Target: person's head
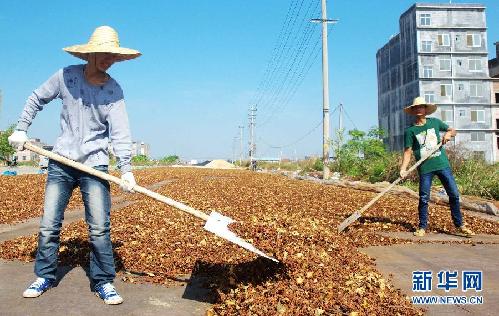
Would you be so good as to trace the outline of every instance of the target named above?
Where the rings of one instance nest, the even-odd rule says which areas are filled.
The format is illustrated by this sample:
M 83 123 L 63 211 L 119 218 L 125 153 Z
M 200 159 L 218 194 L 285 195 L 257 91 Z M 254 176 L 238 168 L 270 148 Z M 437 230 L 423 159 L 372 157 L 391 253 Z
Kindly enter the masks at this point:
M 415 98 L 412 104 L 404 108 L 404 112 L 408 114 L 413 115 L 417 117 L 424 117 L 431 114 L 435 112 L 437 108 L 435 104 L 427 103 L 422 97 L 418 97 L 416 98 Z
M 87 57 L 87 61 L 89 65 L 96 68 L 98 71 L 105 72 L 112 66 L 115 62 L 120 61 L 120 57 L 115 54 L 109 53 L 90 53 Z
M 95 29 L 87 44 L 76 45 L 64 48 L 62 49 L 76 57 L 86 60 L 90 64 L 94 64 L 99 70 L 104 71 L 108 69 L 114 62 L 128 60 L 139 57 L 141 54 L 139 51 L 127 48 L 121 47 L 119 42 L 118 33 L 112 28 L 108 26 L 100 26 Z

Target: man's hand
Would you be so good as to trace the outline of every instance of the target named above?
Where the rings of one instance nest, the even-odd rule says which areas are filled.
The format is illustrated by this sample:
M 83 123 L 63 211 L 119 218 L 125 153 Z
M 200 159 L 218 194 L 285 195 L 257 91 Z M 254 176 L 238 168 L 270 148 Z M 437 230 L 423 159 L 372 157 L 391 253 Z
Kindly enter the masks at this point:
M 408 174 L 407 170 L 403 169 L 401 169 L 400 172 L 400 176 L 402 179 L 406 178 L 406 177 Z
M 120 187 L 124 192 L 133 193 L 133 188 L 136 184 L 136 182 L 135 180 L 132 172 L 125 172 L 121 177 L 122 182 L 120 186 Z
M 446 144 L 447 142 L 451 140 L 452 136 L 453 135 L 449 132 L 446 132 L 443 137 L 442 140 L 442 144 Z
M 16 130 L 8 137 L 8 141 L 10 145 L 14 148 L 18 150 L 22 150 L 24 145 L 24 143 L 28 141 L 28 139 L 26 131 Z

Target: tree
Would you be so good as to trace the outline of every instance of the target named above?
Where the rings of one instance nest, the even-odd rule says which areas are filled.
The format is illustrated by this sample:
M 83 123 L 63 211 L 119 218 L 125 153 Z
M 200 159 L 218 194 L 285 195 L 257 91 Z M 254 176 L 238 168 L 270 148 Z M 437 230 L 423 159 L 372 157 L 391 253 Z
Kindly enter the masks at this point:
M 160 163 L 165 164 L 174 164 L 178 162 L 179 161 L 179 157 L 176 155 L 168 155 L 170 156 L 166 156 L 160 159 Z
M 10 161 L 10 159 L 12 156 L 16 151 L 13 147 L 9 145 L 8 141 L 8 137 L 12 134 L 15 128 L 15 125 L 11 125 L 6 131 L 2 132 L 0 132 L 0 160 L 6 161 Z
M 138 155 L 133 157 L 132 156 L 131 162 L 135 164 L 144 164 L 149 162 L 149 160 L 147 156 L 143 155 Z

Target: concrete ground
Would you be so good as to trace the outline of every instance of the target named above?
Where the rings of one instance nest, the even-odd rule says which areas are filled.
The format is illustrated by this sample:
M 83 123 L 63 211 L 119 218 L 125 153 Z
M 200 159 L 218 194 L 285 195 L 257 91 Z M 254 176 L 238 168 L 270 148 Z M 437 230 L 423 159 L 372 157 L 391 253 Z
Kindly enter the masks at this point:
M 2 315 L 37 315 L 41 316 L 68 315 L 196 315 L 204 315 L 205 311 L 210 305 L 204 298 L 209 296 L 208 290 L 201 288 L 198 281 L 194 281 L 182 287 L 167 287 L 145 284 L 136 284 L 126 283 L 117 278 L 115 282 L 115 286 L 125 300 L 121 305 L 108 306 L 90 291 L 89 281 L 84 270 L 80 267 L 72 269 L 68 267 L 60 267 L 58 273 L 59 282 L 57 286 L 49 290 L 37 298 L 23 298 L 22 293 L 29 284 L 34 280 L 33 263 L 27 264 L 0 260 L 0 273 L 2 277 L 0 283 L 0 303 Z
M 480 244 L 480 242 L 499 242 L 499 236 L 488 236 L 484 235 L 473 238 L 478 244 L 442 244 L 438 243 L 426 244 L 404 244 L 389 246 L 380 246 L 361 249 L 361 251 L 376 259 L 376 265 L 386 278 L 390 276 L 396 288 L 400 288 L 404 294 L 410 297 L 417 295 L 428 296 L 483 296 L 484 305 L 419 305 L 427 310 L 427 315 L 497 315 L 499 308 L 499 267 L 497 263 L 499 256 L 499 244 Z M 462 272 L 467 270 L 482 271 L 483 275 L 483 290 L 479 292 L 472 291 L 462 292 Z M 412 271 L 432 271 L 432 291 L 422 293 L 412 292 Z M 437 273 L 442 270 L 458 271 L 458 289 L 454 289 L 447 293 L 443 290 L 437 288 L 438 280 Z M 428 236 L 428 240 L 437 241 L 450 241 L 462 238 L 450 235 L 433 234 Z M 383 235 L 413 239 L 409 233 L 391 233 Z
M 4 166 L 0 166 L 0 174 L 1 176 L 4 171 L 16 171 L 17 173 L 17 175 L 32 174 L 38 174 L 40 170 L 40 168 L 39 167 L 25 166 L 8 167 Z

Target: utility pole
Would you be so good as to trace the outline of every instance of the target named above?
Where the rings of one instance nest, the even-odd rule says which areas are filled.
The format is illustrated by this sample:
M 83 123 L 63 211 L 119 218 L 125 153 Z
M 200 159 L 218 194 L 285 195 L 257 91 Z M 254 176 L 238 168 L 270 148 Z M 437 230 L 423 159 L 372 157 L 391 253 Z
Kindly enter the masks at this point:
M 326 0 L 322 0 L 322 19 L 313 19 L 312 22 L 322 23 L 322 62 L 323 84 L 323 163 L 324 167 L 323 172 L 323 179 L 329 179 L 330 175 L 330 171 L 328 166 L 329 160 L 329 149 L 330 145 L 329 130 L 329 95 L 328 54 L 328 48 L 327 41 L 328 37 L 327 32 L 327 27 L 329 23 L 335 23 L 339 20 L 327 20 L 326 4 Z
M 339 108 L 339 132 L 342 133 L 343 133 L 343 107 L 342 103 L 340 103 Z
M 254 170 L 256 169 L 256 165 L 254 160 L 255 158 L 256 145 L 254 140 L 255 134 L 256 116 L 256 112 L 257 110 L 256 105 L 254 105 L 250 107 L 249 114 L 249 150 L 250 170 Z
M 232 148 L 232 163 L 236 162 L 235 161 L 236 153 L 235 155 L 236 149 L 237 136 L 235 136 L 233 137 Z
M 0 88 L 0 118 L 1 116 L 2 109 L 2 105 L 3 99 L 2 90 Z
M 240 125 L 238 127 L 240 130 L 240 155 L 239 160 L 240 166 L 242 166 L 243 154 L 243 130 L 244 126 Z

